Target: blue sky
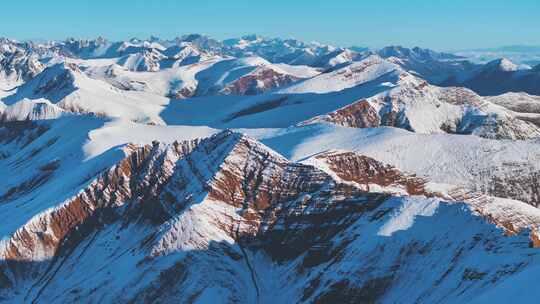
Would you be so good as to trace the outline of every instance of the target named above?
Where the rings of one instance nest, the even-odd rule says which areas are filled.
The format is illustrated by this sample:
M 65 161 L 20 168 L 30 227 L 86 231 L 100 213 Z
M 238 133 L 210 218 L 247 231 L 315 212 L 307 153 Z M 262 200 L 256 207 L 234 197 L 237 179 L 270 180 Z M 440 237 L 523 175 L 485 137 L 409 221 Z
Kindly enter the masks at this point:
M 36 38 L 63 39 L 69 36 L 91 38 L 100 35 L 112 39 L 123 39 L 156 35 L 167 39 L 186 33 L 204 33 L 220 39 L 254 33 L 269 36 L 289 37 L 344 46 L 354 45 L 378 47 L 393 44 L 429 47 L 441 50 L 449 50 L 519 44 L 540 45 L 540 0 L 338 0 L 329 1 L 313 0 L 278 0 L 266 1 L 228 0 L 205 0 L 187 1 L 175 0 L 10 0 L 2 2 L 0 14 L 0 35 L 17 39 L 32 39 Z

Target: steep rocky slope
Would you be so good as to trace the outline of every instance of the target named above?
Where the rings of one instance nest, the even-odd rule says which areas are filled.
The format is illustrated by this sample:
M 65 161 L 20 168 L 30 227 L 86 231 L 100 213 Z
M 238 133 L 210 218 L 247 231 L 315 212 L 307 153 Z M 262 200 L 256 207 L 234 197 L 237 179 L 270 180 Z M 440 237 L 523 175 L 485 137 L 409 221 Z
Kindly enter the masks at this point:
M 3 300 L 32 302 L 117 300 L 139 302 L 167 302 L 174 299 L 189 302 L 218 300 L 224 302 L 265 302 L 271 299 L 287 299 L 299 302 L 327 303 L 336 301 L 401 302 L 404 296 L 421 301 L 474 300 L 487 285 L 494 288 L 537 262 L 533 239 L 519 226 L 501 226 L 502 230 L 490 223 L 505 214 L 526 214 L 535 226 L 540 213 L 519 202 L 507 202 L 504 214 L 496 203 L 488 203 L 494 217 L 482 218 L 469 204 L 445 203 L 433 198 L 391 196 L 383 193 L 371 193 L 349 184 L 340 182 L 313 166 L 292 163 L 250 138 L 226 131 L 204 140 L 125 147 L 126 157 L 91 181 L 77 194 L 55 207 L 37 214 L 2 243 L 1 294 Z M 427 263 L 433 266 L 418 272 L 418 265 Z M 360 178 L 365 167 L 353 165 Z M 358 276 L 368 270 L 369 276 Z
M 397 127 L 420 133 L 428 133 L 443 132 L 463 134 L 474 134 L 483 137 L 501 139 L 528 139 L 540 137 L 540 129 L 533 123 L 535 116 L 519 114 L 496 105 L 467 89 L 458 87 L 443 88 L 434 86 L 396 67 L 386 79 L 391 81 L 392 87 L 386 91 L 369 98 L 362 99 L 327 114 L 315 117 L 301 124 L 314 123 L 324 121 L 344 126 L 360 128 L 386 126 Z
M 490 195 L 520 200 L 537 207 L 539 203 L 537 194 L 540 184 L 534 177 L 540 169 L 540 148 L 538 140 L 525 140 L 521 141 L 486 139 L 469 135 L 431 134 L 419 134 L 393 128 L 353 128 L 337 126 L 333 124 L 310 124 L 303 126 L 270 132 L 250 133 L 260 138 L 263 142 L 292 160 L 302 160 L 324 151 L 333 150 L 353 151 L 379 160 L 437 183 L 455 185 Z
M 44 65 L 38 61 L 39 57 L 35 54 L 23 48 L 22 48 L 13 41 L 0 38 L 0 89 L 9 89 L 26 81 L 34 77 L 44 69 Z

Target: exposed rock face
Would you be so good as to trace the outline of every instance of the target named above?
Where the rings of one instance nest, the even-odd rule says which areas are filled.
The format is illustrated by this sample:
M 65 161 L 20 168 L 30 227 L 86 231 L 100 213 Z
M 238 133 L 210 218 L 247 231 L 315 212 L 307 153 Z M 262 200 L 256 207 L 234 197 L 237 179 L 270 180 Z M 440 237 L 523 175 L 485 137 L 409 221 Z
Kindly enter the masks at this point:
M 379 192 L 390 188 L 403 190 L 400 195 L 426 195 L 423 180 L 366 157 L 346 152 L 330 152 L 316 156 L 314 165 L 327 164 L 328 173 L 308 164 L 292 163 L 258 142 L 243 135 L 226 131 L 206 139 L 138 147 L 130 145 L 125 148 L 127 157 L 95 178 L 76 195 L 55 208 L 44 211 L 16 231 L 0 247 L 0 300 L 45 302 L 52 298 L 68 301 L 102 298 L 134 302 L 184 300 L 188 302 L 200 299 L 215 286 L 219 286 L 223 301 L 245 303 L 283 297 L 299 302 L 324 302 L 342 300 L 380 301 L 402 295 L 402 283 L 411 280 L 409 268 L 434 258 L 441 265 L 421 274 L 427 279 L 415 286 L 414 299 L 444 300 L 448 295 L 435 291 L 443 284 L 445 290 L 456 288 L 455 296 L 470 297 L 478 287 L 509 278 L 531 260 L 528 237 L 519 231 L 540 223 L 540 216 L 521 217 L 518 209 L 497 209 L 495 200 L 475 200 L 469 205 L 440 203 L 437 199 L 399 197 Z M 493 246 L 512 248 L 515 260 L 486 267 L 471 264 L 466 255 L 505 258 L 505 251 L 492 250 Z M 489 220 L 515 236 L 507 237 L 484 220 L 471 214 L 468 205 Z M 448 239 L 443 236 L 461 225 L 468 225 L 477 234 L 465 232 Z M 119 273 L 120 269 L 127 272 L 118 283 L 120 287 L 102 288 Z M 420 214 L 425 220 L 402 225 L 402 216 L 409 217 Z M 399 241 L 391 242 L 386 238 L 394 234 Z M 426 229 L 442 221 L 438 229 Z M 282 285 L 276 276 L 287 277 Z M 356 276 L 369 270 L 369 277 Z M 96 254 L 103 258 L 98 260 L 88 257 Z M 407 225 L 413 225 L 415 231 L 408 231 Z
M 337 110 L 322 117 L 318 117 L 312 120 L 305 122 L 304 124 L 321 121 L 331 122 L 342 126 L 360 128 L 366 128 L 377 127 L 381 125 L 381 119 L 376 108 L 370 104 L 370 102 L 366 100 L 361 100 L 356 102 L 355 102 L 348 106 Z
M 518 233 L 524 229 L 530 230 L 531 243 L 535 248 L 540 245 L 537 241 L 540 230 L 540 223 L 536 216 L 518 215 L 510 208 L 506 210 L 495 207 L 509 203 L 496 197 L 500 197 L 518 199 L 537 207 L 538 195 L 538 184 L 535 178 L 536 172 L 524 173 L 524 168 L 516 169 L 515 174 L 508 174 L 516 177 L 517 182 L 508 176 L 504 177 L 493 172 L 485 176 L 494 176 L 490 189 L 476 189 L 481 192 L 458 187 L 452 187 L 444 193 L 431 189 L 428 179 L 416 177 L 412 174 L 405 173 L 392 166 L 384 164 L 372 158 L 352 152 L 344 151 L 330 151 L 316 155 L 305 161 L 323 169 L 330 174 L 334 174 L 339 178 L 369 192 L 382 192 L 405 195 L 422 195 L 428 197 L 438 197 L 456 202 L 465 201 L 477 212 L 493 223 L 505 230 L 506 233 L 510 235 Z M 490 193 L 490 197 L 483 193 Z M 522 176 L 521 180 L 516 176 Z
M 404 173 L 392 166 L 384 164 L 372 158 L 352 152 L 342 151 L 332 151 L 315 155 L 314 159 L 327 165 L 329 170 L 345 181 L 356 183 L 359 187 L 372 192 L 386 191 L 397 193 L 403 193 L 409 195 L 430 195 L 424 187 L 426 181 L 413 175 Z
M 238 228 L 220 222 L 220 226 L 233 238 L 261 234 L 262 239 L 268 238 L 264 246 L 275 249 L 278 236 L 283 247 L 283 229 L 292 223 L 290 218 L 285 224 L 279 216 L 291 213 L 295 205 L 286 204 L 306 193 L 322 193 L 302 199 L 303 208 L 313 209 L 311 216 L 298 218 L 307 226 L 310 217 L 314 217 L 314 225 L 311 238 L 321 238 L 314 230 L 321 217 L 316 215 L 314 206 L 323 204 L 325 212 L 329 212 L 328 199 L 362 194 L 350 186 L 337 186 L 328 175 L 310 166 L 290 164 L 283 158 L 254 141 L 240 135 L 224 132 L 207 140 L 162 146 L 129 147 L 130 155 L 125 159 L 92 182 L 86 189 L 54 210 L 44 212 L 16 231 L 2 249 L 2 258 L 8 262 L 3 265 L 1 273 L 9 280 L 9 287 L 26 278 L 24 272 L 29 269 L 20 266 L 23 262 L 55 260 L 59 256 L 69 256 L 84 239 L 111 221 L 121 221 L 127 224 L 139 221 L 161 224 L 191 205 L 199 203 L 196 199 L 202 195 L 213 201 L 220 201 L 240 210 L 248 225 L 239 232 Z M 156 248 L 169 247 L 162 240 Z M 345 211 L 338 208 L 336 216 Z M 307 234 L 302 234 L 305 242 L 308 238 Z M 342 226 L 343 218 L 337 217 L 339 221 Z M 275 254 L 282 258 L 279 249 Z M 338 204 L 343 199 L 338 199 L 334 204 Z M 286 256 L 296 254 L 289 251 Z M 302 246 L 309 247 L 309 241 Z
M 450 128 L 456 130 L 455 121 L 461 112 L 458 107 L 445 102 L 445 96 L 435 87 L 429 86 L 426 81 L 421 81 L 413 76 L 406 73 L 397 74 L 399 85 L 384 93 L 365 100 L 358 101 L 332 112 L 314 118 L 304 123 L 311 123 L 325 121 L 348 127 L 364 128 L 369 127 L 390 126 L 402 128 L 421 133 L 432 133 L 439 132 L 450 123 L 455 123 Z M 433 109 L 432 118 L 425 119 L 416 113 Z M 452 97 L 451 102 L 455 101 L 456 97 Z
M 540 183 L 539 176 L 540 172 L 534 168 L 524 164 L 514 163 L 516 164 L 508 163 L 505 170 L 495 167 L 485 171 L 478 172 L 477 176 L 480 181 L 480 185 L 477 190 L 482 192 L 489 193 L 494 196 L 517 199 L 537 207 L 540 205 Z
M 229 95 L 254 95 L 262 93 L 278 87 L 284 86 L 300 79 L 288 74 L 281 74 L 270 68 L 260 67 L 253 72 L 234 81 L 221 90 L 220 93 Z
M 83 225 L 93 216 L 98 216 L 102 209 L 110 208 L 121 204 L 133 198 L 133 191 L 139 191 L 143 193 L 151 193 L 151 189 L 146 188 L 144 184 L 140 183 L 133 189 L 129 187 L 129 178 L 137 171 L 141 169 L 141 163 L 148 155 L 151 147 L 144 147 L 137 150 L 130 156 L 95 181 L 84 191 L 55 210 L 40 215 L 16 232 L 10 239 L 2 253 L 4 259 L 12 261 L 41 260 L 51 258 L 60 253 L 61 246 L 65 244 L 70 234 L 77 234 L 76 227 Z M 166 178 L 166 172 L 159 172 Z M 159 184 L 153 184 L 154 187 L 159 187 Z
M 0 49 L 0 79 L 4 79 L 14 84 L 18 84 L 29 80 L 42 72 L 45 67 L 42 63 L 39 62 L 38 57 L 34 54 L 29 53 L 24 50 L 15 47 L 8 52 L 2 52 Z
M 438 133 L 442 132 L 462 134 L 474 134 L 481 137 L 496 139 L 503 139 L 522 140 L 540 137 L 540 128 L 534 124 L 536 116 L 518 114 L 497 107 L 468 89 L 455 87 L 443 88 L 435 87 L 408 74 L 403 73 L 399 75 L 398 85 L 386 92 L 367 99 L 361 100 L 329 113 L 318 116 L 301 123 L 301 125 L 320 122 L 328 122 L 347 127 L 362 128 L 370 128 L 382 126 L 389 126 L 401 128 L 420 133 Z
M 196 92 L 196 88 L 184 87 L 179 90 L 175 90 L 171 91 L 167 94 L 167 97 L 175 99 L 182 99 L 189 98 L 194 96 Z

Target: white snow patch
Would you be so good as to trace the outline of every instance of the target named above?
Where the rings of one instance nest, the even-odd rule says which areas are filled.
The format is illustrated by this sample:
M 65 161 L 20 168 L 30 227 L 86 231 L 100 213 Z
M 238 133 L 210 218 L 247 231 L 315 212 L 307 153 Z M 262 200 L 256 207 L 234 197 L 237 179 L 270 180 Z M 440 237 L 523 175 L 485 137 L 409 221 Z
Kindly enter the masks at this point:
M 404 198 L 403 204 L 398 208 L 400 209 L 393 212 L 390 219 L 378 230 L 378 235 L 385 236 L 391 236 L 395 231 L 406 230 L 412 226 L 416 217 L 421 216 L 433 216 L 440 203 L 439 199 L 416 199 L 412 197 Z

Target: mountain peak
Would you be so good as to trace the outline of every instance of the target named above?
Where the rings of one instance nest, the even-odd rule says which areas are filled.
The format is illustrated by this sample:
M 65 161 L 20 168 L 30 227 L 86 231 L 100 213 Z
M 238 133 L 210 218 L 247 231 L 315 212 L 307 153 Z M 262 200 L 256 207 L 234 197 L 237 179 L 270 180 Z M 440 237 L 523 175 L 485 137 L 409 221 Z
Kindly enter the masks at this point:
M 488 62 L 485 66 L 485 68 L 490 70 L 495 69 L 499 71 L 508 72 L 513 72 L 518 70 L 519 69 L 518 65 L 514 64 L 513 62 L 506 58 L 501 58 Z
M 434 51 L 434 50 L 423 48 L 416 46 L 412 48 L 408 48 L 401 46 L 397 45 L 395 46 L 388 46 L 383 48 L 378 51 L 378 54 L 384 58 L 391 57 L 396 57 L 401 59 L 405 59 L 423 61 L 428 61 L 451 60 L 462 59 L 463 57 L 448 53 Z
M 263 39 L 263 37 L 256 34 L 248 34 L 250 35 L 245 35 L 241 37 L 241 39 L 251 41 L 255 41 L 261 39 Z

